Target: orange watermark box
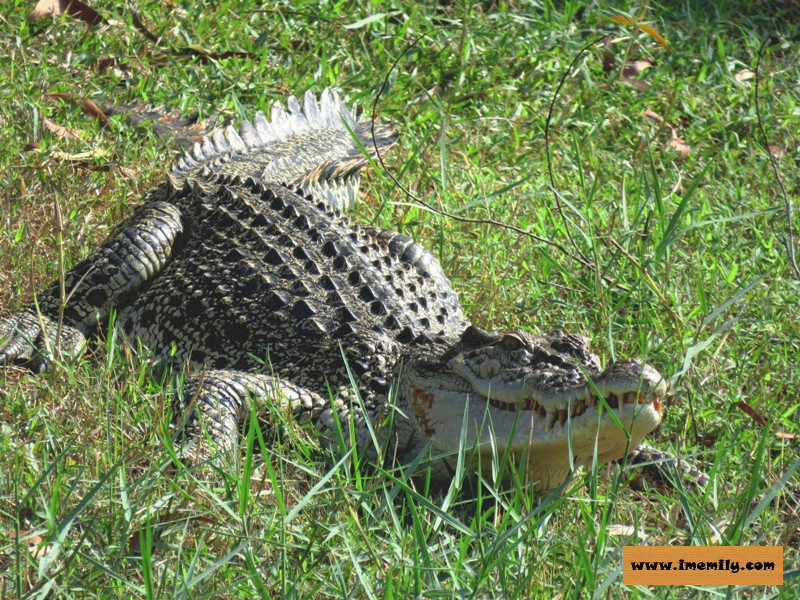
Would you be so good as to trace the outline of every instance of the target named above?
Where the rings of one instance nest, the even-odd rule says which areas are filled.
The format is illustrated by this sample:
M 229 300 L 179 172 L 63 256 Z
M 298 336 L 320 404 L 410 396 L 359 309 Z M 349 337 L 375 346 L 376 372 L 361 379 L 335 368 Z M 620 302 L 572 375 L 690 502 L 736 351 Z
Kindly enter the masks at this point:
M 783 546 L 623 546 L 623 584 L 628 585 L 783 585 Z

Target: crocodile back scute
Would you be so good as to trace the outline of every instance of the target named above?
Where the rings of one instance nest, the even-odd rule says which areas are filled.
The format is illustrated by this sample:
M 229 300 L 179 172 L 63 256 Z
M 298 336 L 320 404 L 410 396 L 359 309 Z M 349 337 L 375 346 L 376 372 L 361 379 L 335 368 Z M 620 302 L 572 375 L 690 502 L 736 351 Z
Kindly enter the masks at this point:
M 411 343 L 421 334 L 454 340 L 468 324 L 456 295 L 434 256 L 406 236 L 384 230 L 354 226 L 327 206 L 286 187 L 219 176 L 199 179 L 172 200 L 184 216 L 185 233 L 181 245 L 155 281 L 118 315 L 117 325 L 129 339 L 140 338 L 145 347 L 156 349 L 157 357 L 211 367 L 266 368 L 258 363 L 266 360 L 277 373 L 295 373 L 304 365 L 302 382 L 318 389 L 326 379 L 342 371 L 342 351 L 365 365 L 355 370 L 374 373 L 380 365 L 369 365 L 374 356 L 399 357 L 401 346 Z

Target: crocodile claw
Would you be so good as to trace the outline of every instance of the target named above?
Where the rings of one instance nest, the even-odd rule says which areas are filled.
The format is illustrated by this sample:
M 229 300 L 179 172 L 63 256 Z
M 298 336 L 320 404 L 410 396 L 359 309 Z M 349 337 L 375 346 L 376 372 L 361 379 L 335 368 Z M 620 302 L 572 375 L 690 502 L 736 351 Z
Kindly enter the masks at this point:
M 48 372 L 52 367 L 53 353 L 56 349 L 64 358 L 77 357 L 85 347 L 86 341 L 84 334 L 76 328 L 62 323 L 59 333 L 57 321 L 45 315 L 40 315 L 29 309 L 24 309 L 12 316 L 0 319 L 0 365 L 15 363 L 24 363 L 33 371 L 39 373 Z

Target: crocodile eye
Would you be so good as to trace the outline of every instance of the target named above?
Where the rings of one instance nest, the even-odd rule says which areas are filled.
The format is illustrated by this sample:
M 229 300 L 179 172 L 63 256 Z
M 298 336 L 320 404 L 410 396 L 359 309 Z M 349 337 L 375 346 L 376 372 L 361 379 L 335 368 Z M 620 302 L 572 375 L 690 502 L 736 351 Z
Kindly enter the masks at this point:
M 525 346 L 524 342 L 518 337 L 512 334 L 508 334 L 503 336 L 501 343 L 503 349 L 510 351 L 519 350 Z

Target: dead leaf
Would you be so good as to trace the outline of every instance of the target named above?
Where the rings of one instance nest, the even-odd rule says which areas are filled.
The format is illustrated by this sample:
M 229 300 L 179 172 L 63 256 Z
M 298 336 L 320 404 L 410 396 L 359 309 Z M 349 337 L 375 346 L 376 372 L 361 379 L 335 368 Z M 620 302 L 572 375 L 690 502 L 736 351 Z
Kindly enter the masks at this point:
M 78 162 L 82 163 L 87 161 L 105 157 L 107 153 L 102 148 L 97 148 L 89 151 L 77 153 L 71 153 L 56 151 L 52 152 L 51 157 L 55 159 L 70 162 Z
M 138 14 L 135 10 L 132 10 L 132 21 L 135 27 L 148 39 L 154 42 L 158 42 L 158 38 L 148 30 L 146 26 L 142 22 Z
M 109 119 L 104 113 L 93 101 L 85 98 L 82 102 L 82 108 L 85 113 L 90 116 L 95 118 L 100 121 L 103 127 L 108 127 L 109 123 Z
M 73 98 L 72 94 L 65 92 L 52 92 L 44 94 L 44 98 L 49 99 L 56 99 L 69 100 Z
M 607 527 L 607 535 L 618 537 L 627 537 L 636 535 L 636 537 L 642 540 L 647 540 L 651 538 L 641 530 L 637 531 L 632 525 L 612 524 Z
M 639 21 L 631 17 L 624 15 L 616 15 L 609 18 L 619 24 L 637 27 L 649 35 L 658 43 L 672 54 L 674 52 L 667 41 L 651 25 Z
M 640 79 L 624 77 L 620 80 L 628 84 L 635 89 L 643 92 L 648 90 L 651 86 L 649 83 Z
M 33 10 L 29 18 L 30 21 L 35 21 L 49 16 L 56 17 L 65 14 L 82 21 L 91 26 L 103 23 L 106 21 L 92 8 L 78 0 L 39 0 Z
M 20 530 L 20 539 L 25 545 L 29 553 L 35 558 L 42 558 L 52 550 L 52 546 L 48 545 L 43 545 L 44 539 L 38 535 L 29 535 L 28 530 Z
M 663 123 L 664 121 L 662 117 L 653 111 L 649 109 L 645 109 L 642 114 L 647 117 L 655 120 L 659 122 L 659 123 Z
M 615 60 L 614 56 L 612 52 L 612 44 L 610 39 L 606 37 L 603 43 L 603 57 L 602 66 L 604 73 L 610 73 L 613 69 L 615 65 Z
M 674 53 L 669 44 L 660 34 L 660 33 L 651 26 L 645 23 L 637 23 L 637 27 L 649 35 L 654 39 L 668 51 L 671 53 Z
M 681 160 L 685 161 L 688 157 L 692 148 L 681 138 L 676 133 L 675 129 L 671 129 L 671 135 L 670 144 L 679 154 Z
M 636 75 L 653 66 L 652 63 L 646 60 L 637 60 L 625 66 L 622 73 L 623 77 L 628 78 L 634 78 Z
M 769 152 L 772 156 L 776 158 L 780 156 L 783 152 L 783 149 L 779 146 L 771 144 L 767 147 Z
M 141 553 L 141 542 L 140 535 L 138 530 L 129 536 L 128 541 L 128 545 L 127 552 L 134 556 L 139 556 Z
M 747 80 L 751 79 L 755 77 L 755 73 L 748 69 L 743 69 L 734 75 L 734 79 L 738 82 L 741 83 Z
M 766 426 L 766 419 L 744 401 L 737 402 L 737 407 L 748 415 L 754 422 L 760 426 Z
M 138 125 L 144 125 L 150 128 L 160 137 L 168 137 L 173 139 L 177 144 L 186 148 L 190 148 L 197 142 L 202 142 L 204 136 L 212 131 L 217 125 L 218 121 L 215 115 L 199 121 L 199 113 L 183 115 L 179 110 L 175 109 L 168 111 L 162 107 L 154 107 L 150 105 L 144 105 L 134 101 L 115 105 L 109 102 L 103 104 L 102 109 L 108 115 L 122 115 L 126 121 Z
M 136 178 L 136 172 L 133 168 L 126 167 L 119 165 L 115 165 L 111 167 L 112 171 L 117 173 L 124 178 L 132 180 Z
M 67 101 L 79 102 L 82 110 L 89 116 L 95 118 L 100 121 L 103 127 L 108 127 L 110 120 L 105 114 L 92 100 L 79 97 L 67 92 L 52 92 L 44 94 L 44 99 L 57 99 Z
M 690 154 L 691 148 L 677 133 L 676 129 L 663 119 L 660 115 L 649 109 L 644 109 L 643 115 L 654 120 L 667 127 L 669 127 L 671 133 L 670 142 L 670 146 L 679 153 L 681 160 L 686 160 Z
M 82 141 L 80 137 L 65 127 L 57 124 L 44 116 L 43 122 L 46 127 L 57 136 L 66 139 L 70 139 L 75 140 Z
M 27 540 L 29 553 L 35 558 L 42 558 L 51 551 L 52 547 L 48 545 L 43 545 L 44 539 L 40 536 L 36 535 L 31 537 Z
M 106 57 L 98 60 L 93 64 L 94 69 L 101 73 L 108 69 L 116 64 L 116 59 L 112 57 Z

